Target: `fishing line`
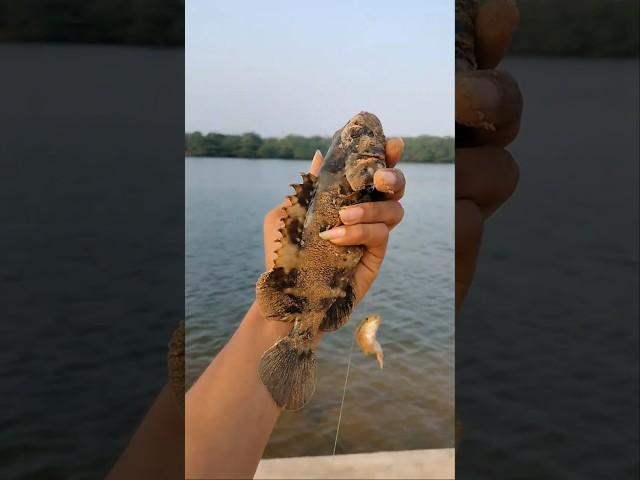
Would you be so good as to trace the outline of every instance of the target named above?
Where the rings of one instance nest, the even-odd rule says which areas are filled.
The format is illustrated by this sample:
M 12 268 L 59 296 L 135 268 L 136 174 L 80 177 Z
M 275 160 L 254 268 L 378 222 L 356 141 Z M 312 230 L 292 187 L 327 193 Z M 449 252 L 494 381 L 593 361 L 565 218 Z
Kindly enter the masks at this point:
M 352 336 L 352 340 L 350 349 L 349 354 L 347 367 L 344 385 L 339 415 L 336 432 L 333 450 L 332 456 L 335 457 L 335 455 L 339 433 L 343 408 L 345 400 L 347 385 L 349 374 L 352 355 L 355 338 L 355 331 Z

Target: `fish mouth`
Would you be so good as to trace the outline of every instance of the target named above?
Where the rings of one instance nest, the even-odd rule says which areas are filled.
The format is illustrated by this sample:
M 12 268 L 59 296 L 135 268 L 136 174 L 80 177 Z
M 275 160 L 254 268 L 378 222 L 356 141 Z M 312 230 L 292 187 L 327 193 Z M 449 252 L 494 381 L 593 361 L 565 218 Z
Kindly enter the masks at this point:
M 366 317 L 362 320 L 358 326 L 358 330 L 368 327 L 369 328 L 375 328 L 376 332 L 381 322 L 381 316 L 377 314 L 371 314 Z

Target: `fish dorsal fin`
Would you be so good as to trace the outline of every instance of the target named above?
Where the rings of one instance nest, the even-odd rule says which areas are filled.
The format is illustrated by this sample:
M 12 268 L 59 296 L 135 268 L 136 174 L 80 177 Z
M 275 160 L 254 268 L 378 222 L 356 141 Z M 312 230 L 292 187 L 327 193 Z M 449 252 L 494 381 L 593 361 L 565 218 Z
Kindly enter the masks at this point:
M 276 251 L 276 258 L 274 267 L 282 267 L 286 273 L 297 267 L 302 237 L 303 227 L 308 208 L 315 194 L 317 177 L 309 173 L 302 173 L 303 182 L 300 184 L 292 184 L 295 194 L 287 196 L 288 205 L 283 208 L 283 225 L 279 230 L 282 236 L 280 241 L 280 245 Z

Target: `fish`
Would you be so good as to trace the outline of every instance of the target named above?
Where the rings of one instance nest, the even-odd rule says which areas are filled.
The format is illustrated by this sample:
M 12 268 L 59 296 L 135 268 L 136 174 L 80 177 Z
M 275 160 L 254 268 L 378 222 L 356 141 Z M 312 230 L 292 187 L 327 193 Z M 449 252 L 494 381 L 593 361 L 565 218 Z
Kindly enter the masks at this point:
M 455 0 L 455 68 L 456 72 L 465 72 L 477 69 L 477 64 L 475 56 L 475 20 L 478 10 L 478 0 Z
M 384 357 L 382 348 L 376 337 L 377 332 L 382 320 L 381 316 L 378 314 L 370 314 L 363 319 L 358 325 L 355 331 L 355 340 L 361 350 L 365 355 L 374 354 L 381 369 L 383 368 Z
M 287 336 L 281 339 L 262 355 L 258 368 L 259 376 L 278 406 L 287 410 L 300 410 L 314 395 L 317 373 L 317 362 L 313 349 L 314 340 L 320 331 L 328 332 L 337 330 L 349 320 L 356 299 L 352 273 L 363 255 L 363 246 L 339 246 L 320 238 L 319 233 L 341 225 L 339 214 L 341 208 L 361 203 L 383 200 L 385 195 L 375 189 L 373 180 L 376 170 L 386 167 L 386 140 L 380 120 L 370 112 L 360 112 L 335 133 L 317 177 L 309 173 L 302 174 L 303 183 L 291 185 L 296 193 L 288 196 L 288 204 L 283 210 L 283 225 L 280 231 L 282 236 L 273 268 L 259 277 L 256 286 L 256 300 L 266 320 L 292 323 L 292 327 Z

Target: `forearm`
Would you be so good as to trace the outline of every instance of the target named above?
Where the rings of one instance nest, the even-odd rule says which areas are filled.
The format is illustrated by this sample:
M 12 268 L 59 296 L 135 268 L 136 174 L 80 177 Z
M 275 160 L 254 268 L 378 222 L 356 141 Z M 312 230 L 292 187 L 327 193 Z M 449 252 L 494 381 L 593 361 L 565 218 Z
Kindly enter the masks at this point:
M 181 479 L 184 473 L 183 446 L 184 424 L 175 395 L 169 385 L 165 385 L 144 418 L 139 428 L 107 477 L 108 480 L 114 480 L 135 478 L 142 479 Z M 158 459 L 150 463 L 149 458 Z
M 187 478 L 252 478 L 262 454 L 281 411 L 276 405 L 257 375 L 257 367 L 263 352 L 285 335 L 291 326 L 283 323 L 265 320 L 254 302 L 231 339 L 214 359 L 186 395 L 185 410 L 185 469 Z

